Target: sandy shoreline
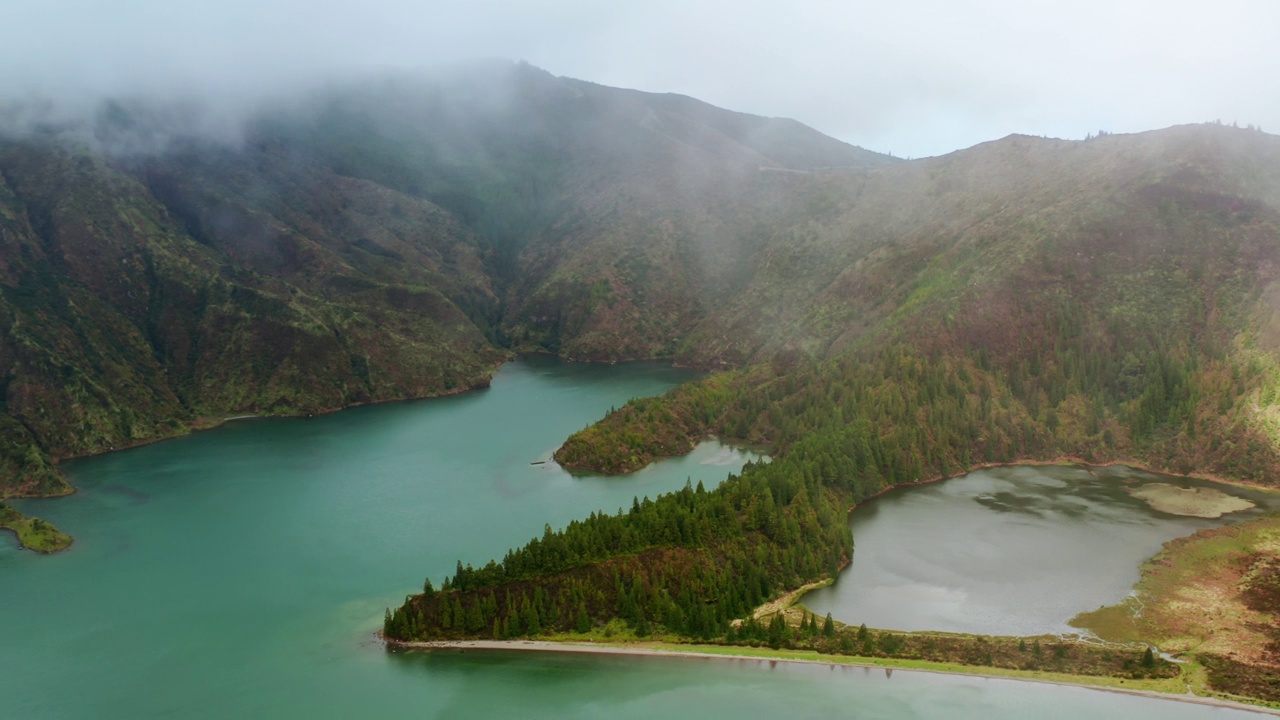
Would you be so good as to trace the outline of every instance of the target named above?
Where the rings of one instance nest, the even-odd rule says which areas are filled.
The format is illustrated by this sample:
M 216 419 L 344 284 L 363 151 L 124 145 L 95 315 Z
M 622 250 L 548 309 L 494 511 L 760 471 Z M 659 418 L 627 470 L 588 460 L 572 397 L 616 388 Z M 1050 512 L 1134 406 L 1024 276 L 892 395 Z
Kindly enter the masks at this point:
M 855 660 L 834 656 L 832 660 L 791 657 L 737 654 L 725 654 L 644 646 L 576 643 L 535 640 L 498 641 L 487 640 L 413 642 L 389 641 L 384 640 L 389 646 L 416 650 L 502 651 L 544 652 L 624 656 L 775 662 L 888 669 L 899 672 L 970 676 L 987 679 L 1028 682 L 1075 687 L 1254 712 L 1261 714 L 1280 716 L 1280 710 L 1223 699 L 1189 694 L 1180 695 L 1149 690 L 1121 688 L 1094 684 L 984 673 L 977 670 L 973 672 L 910 668 Z

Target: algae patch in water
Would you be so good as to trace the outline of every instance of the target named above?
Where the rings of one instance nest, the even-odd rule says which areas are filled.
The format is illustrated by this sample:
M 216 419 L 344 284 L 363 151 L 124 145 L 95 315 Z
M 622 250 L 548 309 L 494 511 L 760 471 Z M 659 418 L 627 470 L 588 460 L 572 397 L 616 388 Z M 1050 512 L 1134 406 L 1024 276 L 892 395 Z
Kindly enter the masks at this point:
M 1212 488 L 1184 488 L 1165 483 L 1148 483 L 1136 488 L 1129 488 L 1128 492 L 1133 496 L 1144 501 L 1155 510 L 1176 515 L 1214 519 L 1226 514 L 1255 507 L 1253 502 L 1227 494 Z

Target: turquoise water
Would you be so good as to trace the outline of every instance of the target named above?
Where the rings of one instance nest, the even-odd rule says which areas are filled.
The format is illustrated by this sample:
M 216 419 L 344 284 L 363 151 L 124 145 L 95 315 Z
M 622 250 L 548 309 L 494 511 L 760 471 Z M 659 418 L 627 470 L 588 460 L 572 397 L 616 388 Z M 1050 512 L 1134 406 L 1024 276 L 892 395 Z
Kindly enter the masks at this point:
M 740 467 L 746 456 L 709 442 L 690 455 L 623 478 L 575 478 L 545 461 L 563 438 L 632 396 L 657 394 L 692 374 L 652 364 L 593 367 L 534 358 L 504 365 L 489 390 L 436 400 L 361 408 L 314 419 L 238 421 L 191 437 L 72 463 L 65 468 L 81 492 L 70 498 L 14 503 L 77 537 L 70 552 L 45 558 L 18 549 L 10 536 L 0 536 L 0 718 L 698 717 L 1109 717 L 1229 717 L 1237 713 L 1086 690 L 1006 681 L 750 661 L 591 657 L 504 653 L 389 653 L 372 639 L 385 609 L 419 587 L 425 573 L 439 581 L 459 558 L 480 564 L 543 531 L 598 509 L 614 511 L 638 496 L 679 488 L 689 478 L 713 484 Z

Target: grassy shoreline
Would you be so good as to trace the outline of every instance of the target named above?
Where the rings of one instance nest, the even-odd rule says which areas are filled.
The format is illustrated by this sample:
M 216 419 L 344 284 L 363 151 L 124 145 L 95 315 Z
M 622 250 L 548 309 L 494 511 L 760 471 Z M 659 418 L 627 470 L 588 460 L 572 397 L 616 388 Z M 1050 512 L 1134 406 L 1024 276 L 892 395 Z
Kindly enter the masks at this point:
M 499 651 L 550 652 L 723 660 L 752 660 L 875 668 L 1063 685 L 1270 714 L 1280 716 L 1280 709 L 1221 697 L 1192 694 L 1183 677 L 1159 680 L 1135 680 L 1042 671 L 1028 671 L 917 660 L 822 654 L 815 651 L 646 641 L 627 642 L 542 639 L 535 640 L 402 642 L 383 639 L 389 648 L 432 651 Z
M 1280 514 L 1273 514 L 1240 524 L 1204 530 L 1166 542 L 1161 552 L 1144 563 L 1141 576 L 1131 596 L 1116 604 L 1079 614 L 1070 624 L 1087 630 L 1106 640 L 1122 642 L 1138 638 L 1159 644 L 1166 651 L 1182 655 L 1191 661 L 1188 672 L 1207 688 L 1264 698 L 1271 706 L 1280 708 L 1280 670 L 1274 650 L 1280 646 L 1280 623 L 1273 612 L 1280 596 Z

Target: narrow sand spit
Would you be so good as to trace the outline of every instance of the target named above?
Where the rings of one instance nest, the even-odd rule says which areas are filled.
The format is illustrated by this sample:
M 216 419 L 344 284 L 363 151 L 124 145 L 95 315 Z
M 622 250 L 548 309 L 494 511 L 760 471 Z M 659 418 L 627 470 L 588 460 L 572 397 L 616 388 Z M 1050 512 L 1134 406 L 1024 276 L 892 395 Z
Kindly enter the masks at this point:
M 1216 698 L 1191 695 L 1177 695 L 1153 691 L 1121 688 L 1088 684 L 990 674 L 979 672 L 958 672 L 912 668 L 904 668 L 853 661 L 835 657 L 831 660 L 709 653 L 642 646 L 575 643 L 529 640 L 502 641 L 490 640 L 470 640 L 464 641 L 404 642 L 387 641 L 390 646 L 412 649 L 440 650 L 519 651 L 571 653 L 603 655 L 655 657 L 797 663 L 856 667 L 879 668 L 897 672 L 916 672 L 946 675 L 961 675 L 991 679 L 1075 686 L 1089 689 L 1235 709 L 1280 716 L 1280 710 Z

